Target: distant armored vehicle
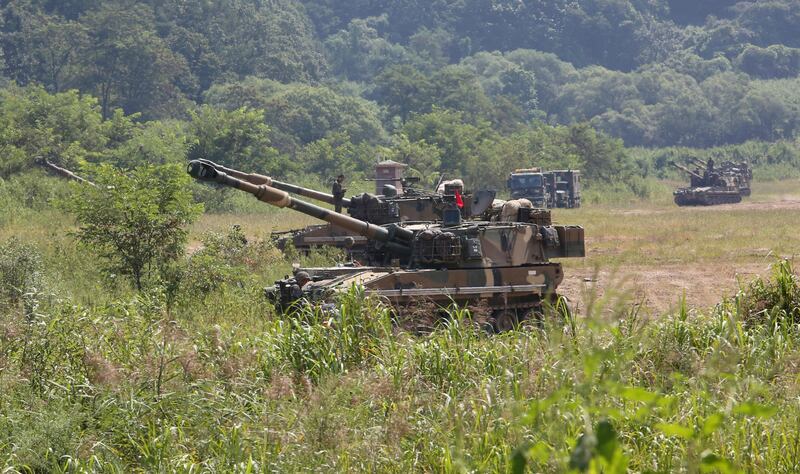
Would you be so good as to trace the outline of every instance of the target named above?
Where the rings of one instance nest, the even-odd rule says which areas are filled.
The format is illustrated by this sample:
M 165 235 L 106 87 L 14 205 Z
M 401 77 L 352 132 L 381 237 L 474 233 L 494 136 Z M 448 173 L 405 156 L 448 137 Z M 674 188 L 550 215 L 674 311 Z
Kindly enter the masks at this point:
M 721 175 L 732 177 L 738 188 L 740 193 L 744 197 L 751 196 L 751 191 L 752 171 L 748 163 L 744 162 L 740 162 L 726 161 L 716 166 L 713 160 L 705 161 L 695 157 L 690 157 L 687 161 L 698 168 L 694 172 L 702 173 L 710 167 Z
M 674 202 L 679 206 L 715 205 L 741 202 L 742 198 L 739 181 L 736 176 L 714 168 L 714 162 L 709 160 L 706 169 L 702 170 L 698 168 L 693 171 L 676 163 L 672 165 L 690 175 L 690 186 L 677 189 L 674 193 Z
M 538 168 L 529 168 L 527 169 L 518 169 L 511 173 L 507 181 L 507 186 L 511 194 L 512 199 L 529 199 L 536 208 L 576 208 L 581 206 L 580 171 L 576 170 L 558 170 L 545 172 Z
M 364 266 L 299 269 L 295 278 L 278 281 L 268 292 L 278 308 L 286 311 L 299 301 L 314 304 L 323 304 L 340 292 L 355 285 L 363 287 L 368 295 L 373 295 L 392 305 L 398 314 L 408 308 L 429 302 L 440 307 L 446 307 L 454 303 L 460 305 L 480 305 L 491 312 L 490 320 L 498 331 L 510 330 L 518 321 L 539 314 L 545 301 L 552 300 L 563 277 L 562 264 L 551 262 L 550 258 L 585 256 L 583 228 L 578 226 L 557 226 L 518 222 L 520 216 L 514 216 L 515 222 L 462 221 L 460 210 L 455 206 L 444 209 L 441 223 L 392 223 L 381 226 L 331 211 L 292 197 L 287 193 L 265 184 L 258 185 L 227 174 L 207 162 L 194 161 L 189 164 L 188 173 L 194 178 L 240 189 L 271 205 L 294 210 L 338 226 L 368 239 Z

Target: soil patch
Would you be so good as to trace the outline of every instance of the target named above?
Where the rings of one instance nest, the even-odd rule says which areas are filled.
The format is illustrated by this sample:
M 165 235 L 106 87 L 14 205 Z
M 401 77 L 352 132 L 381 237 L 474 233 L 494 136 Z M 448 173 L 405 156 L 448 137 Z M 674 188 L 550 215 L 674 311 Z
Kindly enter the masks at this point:
M 573 306 L 583 312 L 587 305 L 594 299 L 604 298 L 611 302 L 619 300 L 641 305 L 650 315 L 658 315 L 666 313 L 677 308 L 684 294 L 689 308 L 706 308 L 714 306 L 725 297 L 734 295 L 741 283 L 748 282 L 757 276 L 767 276 L 770 271 L 770 263 L 752 264 L 741 265 L 715 264 L 642 266 L 623 266 L 615 270 L 601 270 L 597 272 L 590 268 L 570 268 L 559 288 L 559 293 L 567 297 Z

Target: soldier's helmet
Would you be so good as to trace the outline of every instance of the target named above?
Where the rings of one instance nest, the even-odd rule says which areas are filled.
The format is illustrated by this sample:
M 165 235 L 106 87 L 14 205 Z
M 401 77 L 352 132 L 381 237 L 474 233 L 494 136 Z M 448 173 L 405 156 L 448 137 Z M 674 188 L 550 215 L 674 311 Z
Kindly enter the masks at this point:
M 295 274 L 295 279 L 297 282 L 301 282 L 308 281 L 311 279 L 309 274 L 304 271 L 300 271 Z

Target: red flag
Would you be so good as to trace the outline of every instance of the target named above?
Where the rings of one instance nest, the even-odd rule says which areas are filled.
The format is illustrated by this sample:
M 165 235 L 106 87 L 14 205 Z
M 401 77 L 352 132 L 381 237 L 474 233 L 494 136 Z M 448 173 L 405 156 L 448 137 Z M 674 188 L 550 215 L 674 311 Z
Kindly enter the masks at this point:
M 462 208 L 464 207 L 464 203 L 461 195 L 457 188 L 455 191 L 455 201 L 458 208 Z

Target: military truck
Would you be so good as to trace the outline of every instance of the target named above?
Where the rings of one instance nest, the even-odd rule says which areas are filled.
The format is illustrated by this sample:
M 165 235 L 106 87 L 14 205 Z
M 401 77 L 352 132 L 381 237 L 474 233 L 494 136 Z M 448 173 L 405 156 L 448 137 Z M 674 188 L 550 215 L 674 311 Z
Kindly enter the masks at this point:
M 529 168 L 525 169 L 518 169 L 511 173 L 507 181 L 507 185 L 512 199 L 528 199 L 536 208 L 549 208 L 551 204 L 547 181 L 540 168 Z
M 507 183 L 512 199 L 529 199 L 535 207 L 546 208 L 575 208 L 580 207 L 580 170 L 557 170 L 544 172 L 539 168 L 529 168 L 525 169 L 518 169 L 510 173 Z
M 550 262 L 550 258 L 581 257 L 585 255 L 583 227 L 577 226 L 555 226 L 519 222 L 520 215 L 512 222 L 463 221 L 458 207 L 445 208 L 441 223 L 389 223 L 381 226 L 328 210 L 290 196 L 286 192 L 264 184 L 258 185 L 227 174 L 207 162 L 193 161 L 188 166 L 188 173 L 198 180 L 212 182 L 242 190 L 271 205 L 296 211 L 344 228 L 367 239 L 367 250 L 364 266 L 297 269 L 309 275 L 309 282 L 301 287 L 296 279 L 279 280 L 267 293 L 279 309 L 290 312 L 296 304 L 328 304 L 336 294 L 355 286 L 363 287 L 366 293 L 381 299 L 392 306 L 398 314 L 424 303 L 447 307 L 454 303 L 463 306 L 480 305 L 491 313 L 490 320 L 497 331 L 512 329 L 520 320 L 540 314 L 544 301 L 552 301 L 563 276 L 561 263 Z
M 576 170 L 555 170 L 544 173 L 545 178 L 547 185 L 551 207 L 556 208 L 579 208 L 581 203 L 580 171 Z

